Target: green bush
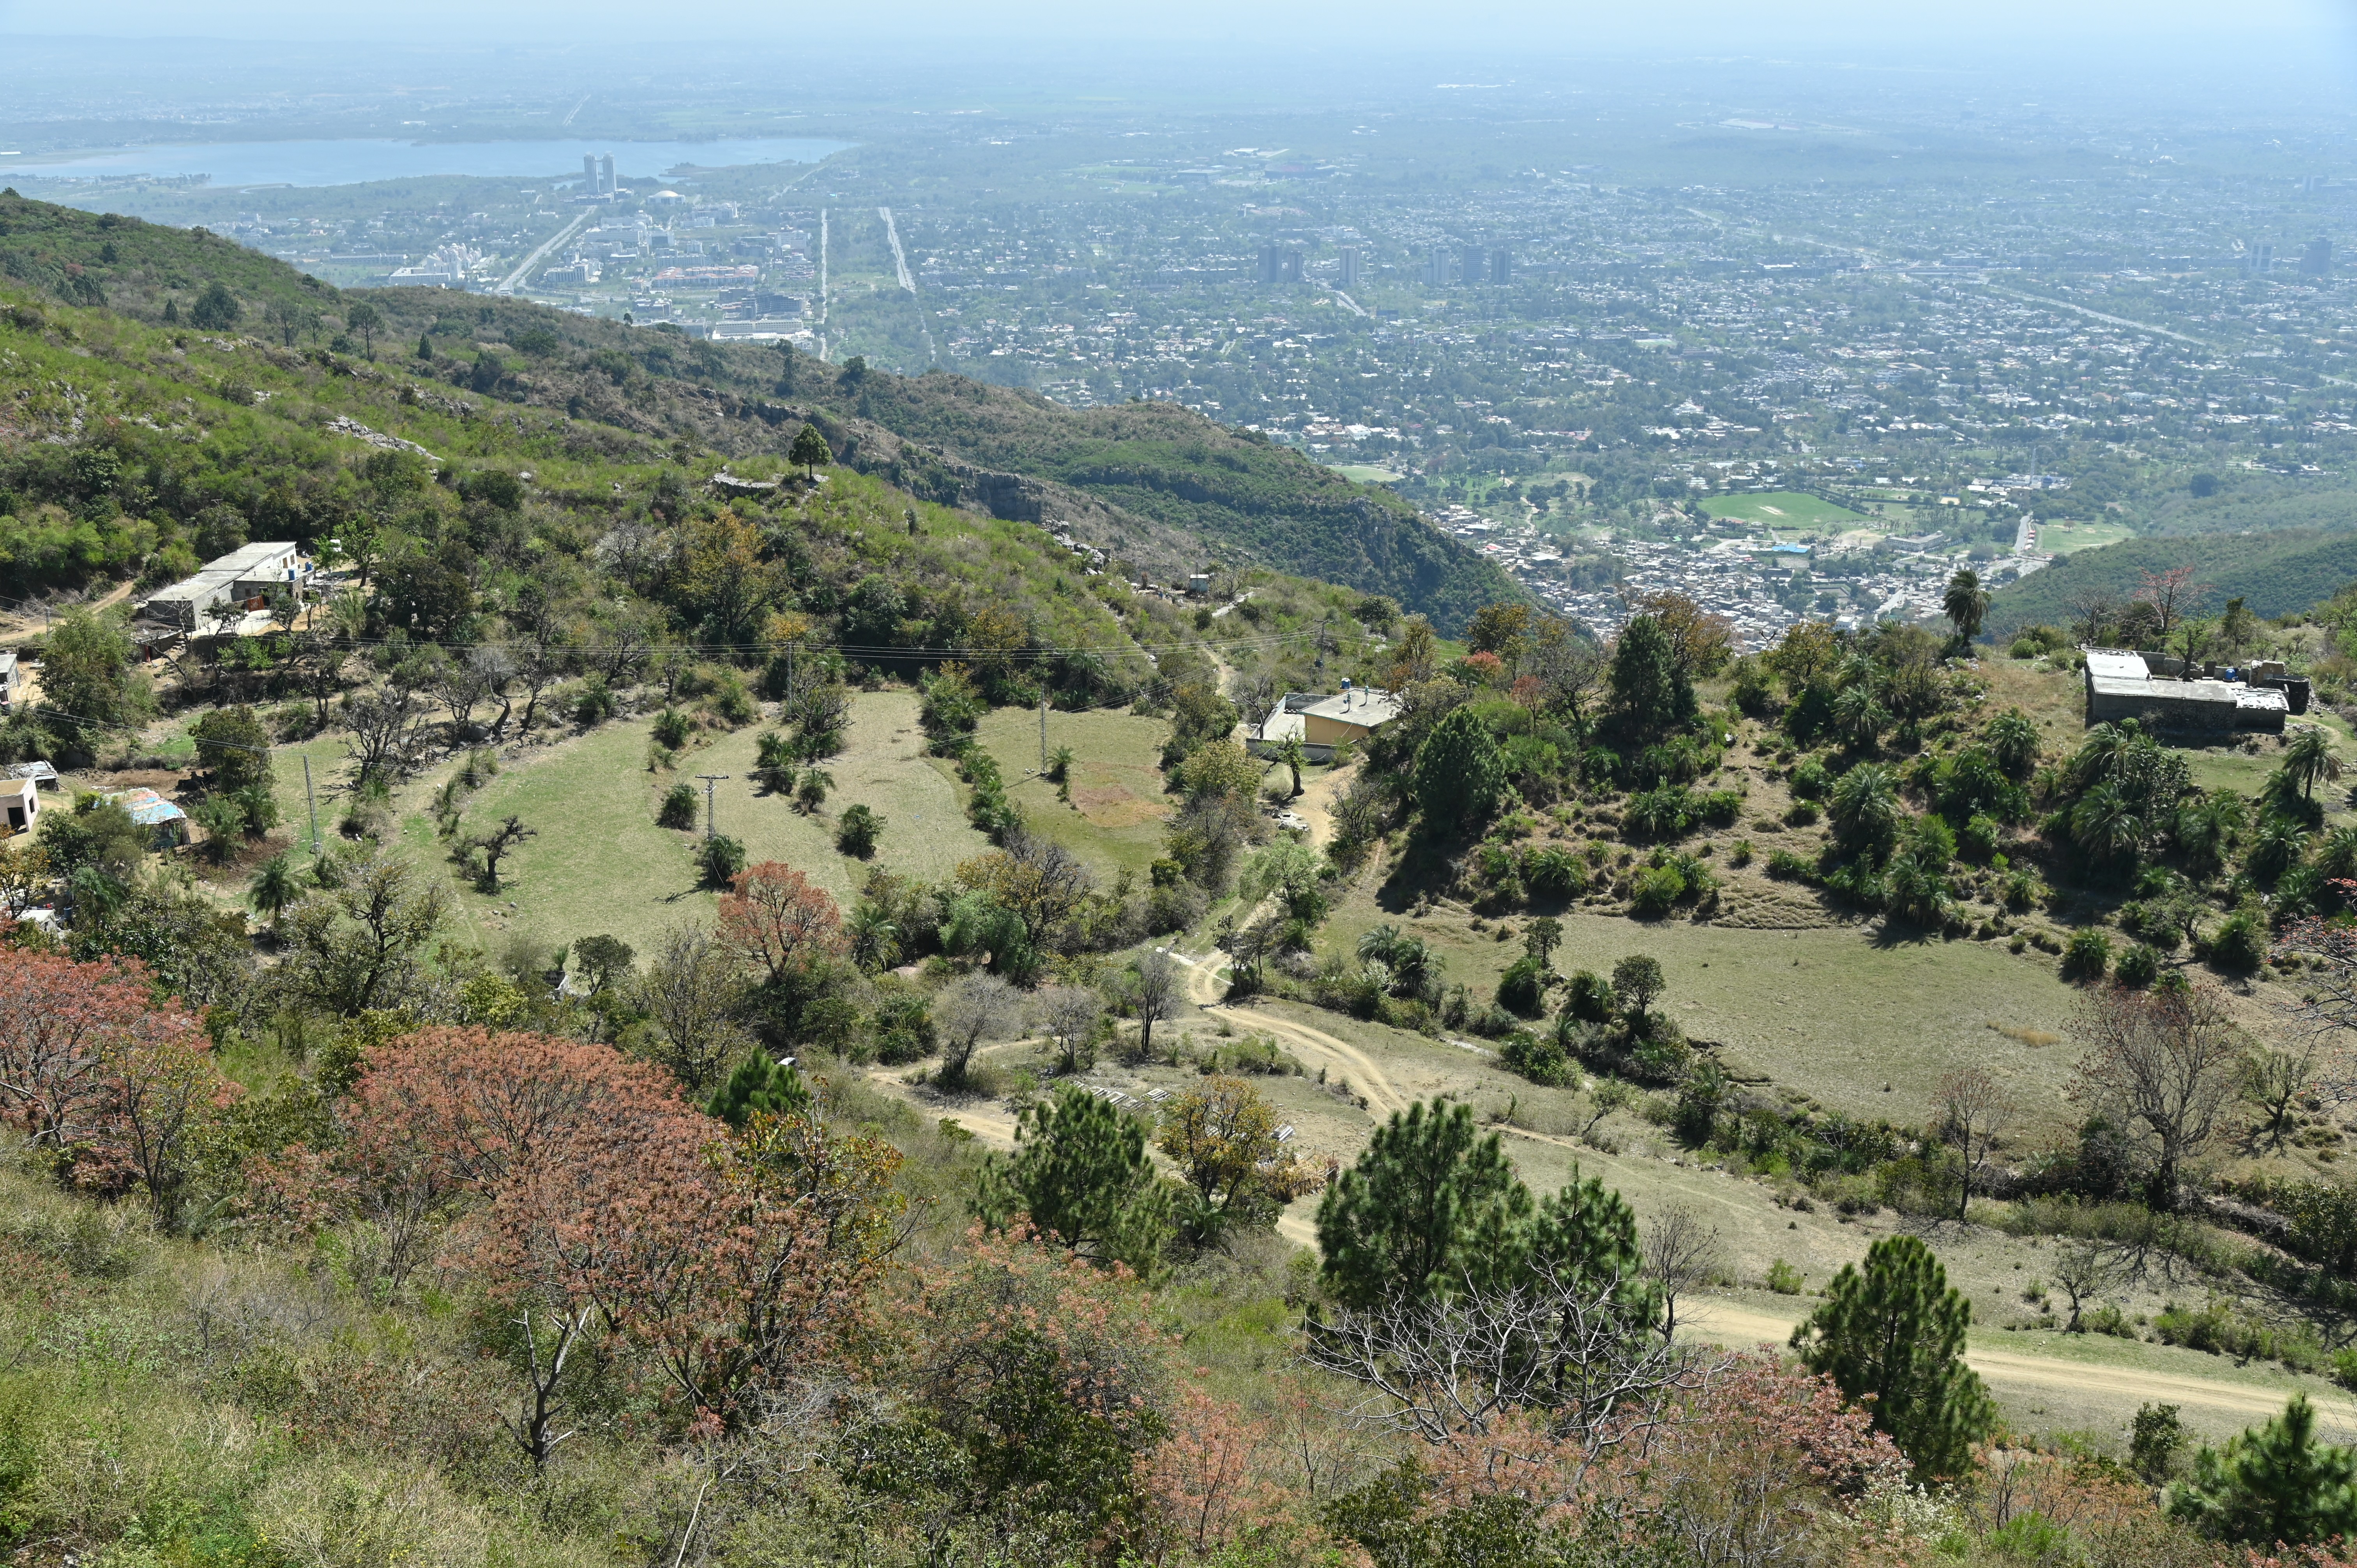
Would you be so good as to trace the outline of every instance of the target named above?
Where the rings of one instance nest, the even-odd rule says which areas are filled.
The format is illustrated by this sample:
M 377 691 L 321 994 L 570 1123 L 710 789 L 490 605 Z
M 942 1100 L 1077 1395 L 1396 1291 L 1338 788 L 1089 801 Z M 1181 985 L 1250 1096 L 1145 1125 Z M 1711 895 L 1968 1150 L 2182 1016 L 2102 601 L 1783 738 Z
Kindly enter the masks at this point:
M 850 805 L 842 814 L 837 826 L 836 843 L 841 853 L 861 859 L 871 858 L 886 821 L 865 803 Z
M 1641 916 L 1657 918 L 1667 913 L 1686 892 L 1686 880 L 1674 866 L 1665 865 L 1642 869 L 1633 877 L 1631 902 L 1632 909 Z
M 2091 980 L 2102 980 L 2110 965 L 2111 947 L 2108 936 L 2101 930 L 2090 928 L 2075 931 L 2066 944 L 2061 967 L 2064 976 Z
M 1767 858 L 1766 872 L 1771 877 L 1781 880 L 1813 882 L 1816 876 L 1815 868 L 1808 858 L 1791 851 L 1780 848 L 1771 851 Z
M 1502 1065 L 1534 1083 L 1545 1087 L 1564 1087 L 1572 1080 L 1573 1068 L 1563 1044 L 1553 1033 L 1542 1035 L 1526 1030 L 1515 1030 L 1507 1036 L 1499 1054 Z
M 1566 1015 L 1583 1021 L 1600 1024 L 1611 1022 L 1618 1014 L 1618 1000 L 1609 981 L 1596 972 L 1583 970 L 1573 974 L 1566 984 L 1564 1012 Z
M 1589 885 L 1587 868 L 1570 850 L 1552 845 L 1534 849 L 1523 856 L 1521 868 L 1522 880 L 1534 894 L 1558 898 L 1577 897 L 1587 892 Z
M 1800 1271 L 1780 1257 L 1772 1261 L 1766 1273 L 1766 1283 L 1769 1289 L 1775 1294 L 1786 1295 L 1797 1295 L 1802 1292 L 1803 1277 Z
M 679 830 L 692 830 L 696 824 L 698 803 L 694 787 L 683 781 L 673 785 L 663 796 L 659 811 L 658 822 L 660 826 Z
M 1526 955 L 1509 966 L 1499 982 L 1496 991 L 1497 1004 L 1523 1018 L 1537 1017 L 1544 1011 L 1547 988 L 1551 974 L 1546 965 L 1535 956 Z
M 1995 855 L 2001 833 L 2001 825 L 1986 813 L 1978 813 L 1970 817 L 1956 836 L 1957 850 L 1964 859 L 1978 864 L 1986 864 Z
M 744 869 L 747 862 L 746 851 L 741 842 L 729 836 L 716 834 L 702 841 L 696 853 L 696 862 L 705 885 L 716 888 L 727 888 Z
M 1793 769 L 1790 781 L 1791 793 L 1799 800 L 1820 800 L 1832 789 L 1833 779 L 1820 759 L 1812 757 L 1803 760 Z
M 2266 930 L 2259 918 L 2248 911 L 2239 911 L 2222 923 L 2209 940 L 2209 961 L 2220 970 L 2232 973 L 2247 973 L 2256 969 L 2266 955 L 2268 945 Z
M 688 714 L 679 709 L 667 707 L 660 712 L 654 719 L 651 732 L 656 741 L 669 750 L 677 751 L 685 745 L 693 731 L 692 722 Z
M 2157 977 L 2160 968 L 2160 955 L 2152 946 L 2136 942 L 2121 954 L 2114 967 L 2114 976 L 2120 984 L 2132 987 L 2148 986 Z

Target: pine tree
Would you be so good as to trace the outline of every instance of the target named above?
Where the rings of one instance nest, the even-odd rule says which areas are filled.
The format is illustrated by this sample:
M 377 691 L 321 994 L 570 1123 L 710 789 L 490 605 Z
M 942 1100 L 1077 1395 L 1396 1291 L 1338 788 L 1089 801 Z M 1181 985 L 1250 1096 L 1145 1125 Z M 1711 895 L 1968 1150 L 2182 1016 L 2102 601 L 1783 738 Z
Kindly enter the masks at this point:
M 1889 1434 L 1916 1468 L 1931 1476 L 1960 1475 L 1969 1462 L 1970 1446 L 1992 1430 L 1996 1409 L 1979 1379 L 1962 1360 L 1971 1308 L 1963 1294 L 1947 1286 L 1943 1266 L 1920 1239 L 1902 1235 L 1878 1240 L 1869 1249 L 1862 1274 L 1856 1265 L 1844 1266 L 1821 1306 L 1795 1330 L 1791 1342 L 1811 1370 L 1830 1376 L 1846 1398 L 1859 1402 L 1870 1396 L 1873 1425 Z
M 1397 1294 L 1417 1299 L 1445 1292 L 1469 1275 L 1485 1275 L 1501 1262 L 1499 1246 L 1520 1231 L 1533 1211 L 1530 1193 L 1514 1176 L 1497 1133 L 1480 1135 L 1469 1105 L 1413 1103 L 1377 1131 L 1353 1167 L 1342 1173 L 1322 1199 L 1316 1223 L 1327 1284 L 1344 1305 L 1368 1308 Z
M 1125 1264 L 1142 1275 L 1153 1275 L 1174 1229 L 1173 1189 L 1158 1174 L 1146 1147 L 1145 1124 L 1075 1086 L 1066 1084 L 1050 1101 L 1036 1102 L 1023 1112 L 1018 1129 L 1018 1150 L 1010 1161 L 991 1155 L 980 1176 L 973 1208 L 985 1223 L 1003 1229 L 1020 1214 L 1080 1254 L 1100 1262 Z
M 1415 755 L 1413 778 L 1415 797 L 1429 829 L 1448 833 L 1475 831 L 1491 815 L 1506 786 L 1506 767 L 1493 735 L 1470 707 L 1458 707 L 1442 718 L 1422 742 Z
M 2279 1418 L 2232 1438 L 2222 1450 L 2204 1446 L 2197 1455 L 2194 1480 L 2170 1487 L 2167 1509 L 2173 1517 L 2193 1523 L 2213 1537 L 2264 1549 L 2275 1543 L 2298 1546 L 2357 1533 L 2357 1450 L 2316 1442 L 2314 1412 L 2304 1393 L 2295 1396 Z
M 759 1114 L 806 1113 L 810 1101 L 808 1087 L 791 1065 L 757 1054 L 739 1066 L 716 1092 L 706 1109 L 709 1115 L 740 1132 Z
M 1609 679 L 1614 705 L 1632 727 L 1641 733 L 1655 732 L 1685 721 L 1695 715 L 1698 707 L 1688 672 L 1679 664 L 1674 641 L 1661 621 L 1653 615 L 1640 615 L 1630 620 L 1614 647 Z
M 794 438 L 789 452 L 789 461 L 805 467 L 806 476 L 814 478 L 814 467 L 833 462 L 833 455 L 824 438 L 813 424 L 805 424 Z

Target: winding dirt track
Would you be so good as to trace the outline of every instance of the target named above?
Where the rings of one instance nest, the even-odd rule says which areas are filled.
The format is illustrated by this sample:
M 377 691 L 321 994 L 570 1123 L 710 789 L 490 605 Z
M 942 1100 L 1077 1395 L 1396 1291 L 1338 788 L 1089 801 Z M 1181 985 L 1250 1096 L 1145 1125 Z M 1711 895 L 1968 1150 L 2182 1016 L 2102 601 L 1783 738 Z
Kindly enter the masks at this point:
M 2123 1405 L 2153 1402 L 2196 1407 L 2238 1420 L 2263 1420 L 2280 1413 L 2293 1388 L 2289 1381 L 2276 1387 L 2122 1367 L 2109 1367 L 1974 1346 L 1966 1350 L 1966 1361 L 1995 1391 L 2025 1399 L 2047 1391 L 2108 1397 Z M 1782 1346 L 1803 1314 L 1782 1316 L 1753 1306 L 1698 1296 L 1680 1309 L 1682 1317 L 1691 1310 L 1694 1337 L 1738 1348 L 1762 1344 Z M 2357 1404 L 2311 1392 L 2311 1399 L 2327 1419 L 2357 1426 Z
M 2021 1402 L 2058 1394 L 2090 1398 L 2127 1409 L 2147 1402 L 2175 1403 L 2233 1423 L 2264 1420 L 2280 1412 L 2295 1385 L 2257 1383 L 2083 1362 L 1975 1346 L 1965 1358 L 1994 1391 Z M 1369 1118 L 1381 1122 L 1410 1101 L 1364 1050 L 1312 1026 L 1220 1002 L 1221 955 L 1188 955 L 1172 949 L 1172 956 L 1189 968 L 1189 998 L 1204 1015 L 1277 1036 L 1306 1061 L 1344 1078 L 1366 1101 Z M 1682 1311 L 1695 1337 L 1736 1348 L 1783 1344 L 1803 1313 L 1781 1314 L 1749 1305 L 1697 1295 Z M 1015 1147 L 1015 1119 L 986 1101 L 947 1108 L 926 1101 L 892 1073 L 876 1069 L 868 1074 L 875 1088 L 932 1116 L 948 1114 L 988 1146 L 1009 1150 Z M 2326 1421 L 2357 1431 L 2357 1402 L 2310 1392 Z M 1314 1228 L 1308 1216 L 1289 1213 L 1279 1221 L 1279 1231 L 1300 1245 L 1316 1246 Z M 1508 1126 L 1499 1130 L 1533 1141 L 1577 1149 L 1577 1142 Z

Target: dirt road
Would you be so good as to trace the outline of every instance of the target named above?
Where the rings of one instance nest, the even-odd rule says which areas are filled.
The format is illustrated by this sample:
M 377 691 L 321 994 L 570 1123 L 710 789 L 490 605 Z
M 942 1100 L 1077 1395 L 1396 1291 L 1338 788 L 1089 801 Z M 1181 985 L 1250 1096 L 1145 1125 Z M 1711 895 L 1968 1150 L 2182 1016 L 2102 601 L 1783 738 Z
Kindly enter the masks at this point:
M 2131 1412 L 2145 1402 L 2172 1403 L 2213 1414 L 2234 1425 L 2279 1414 L 2295 1386 L 2287 1378 L 2278 1387 L 2126 1367 L 2112 1367 L 1975 1346 L 1968 1348 L 1965 1359 L 1996 1394 L 2012 1404 L 2026 1404 L 2042 1396 L 2063 1394 Z M 1803 1313 L 1798 1308 L 1785 1316 L 1749 1305 L 1697 1296 L 1681 1305 L 1681 1316 L 1692 1312 L 1691 1334 L 1697 1339 L 1743 1349 L 1763 1344 L 1782 1347 Z M 2311 1399 L 2328 1420 L 2357 1427 L 2357 1403 L 2311 1392 Z
M 1348 1079 L 1352 1089 L 1365 1097 L 1371 1115 L 1379 1122 L 1409 1104 L 1409 1097 L 1400 1091 L 1370 1056 L 1358 1047 L 1316 1027 L 1254 1010 L 1221 1003 L 1222 958 L 1216 952 L 1198 958 L 1173 950 L 1172 956 L 1189 967 L 1189 993 L 1205 1017 L 1229 1022 L 1232 1026 L 1276 1036 L 1283 1044 L 1313 1065 Z

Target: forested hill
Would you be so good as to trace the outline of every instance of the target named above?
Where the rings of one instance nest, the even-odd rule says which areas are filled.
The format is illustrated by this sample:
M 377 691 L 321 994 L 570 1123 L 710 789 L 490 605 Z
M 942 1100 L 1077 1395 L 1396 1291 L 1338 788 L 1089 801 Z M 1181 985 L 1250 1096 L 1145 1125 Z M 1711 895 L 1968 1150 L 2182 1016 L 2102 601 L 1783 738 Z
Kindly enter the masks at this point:
M 2231 598 L 2243 597 L 2253 613 L 2268 618 L 2308 608 L 2357 576 L 2357 531 L 2346 527 L 2285 529 L 2248 534 L 2148 537 L 2072 554 L 1994 595 L 1986 625 L 2000 642 L 2023 626 L 2068 624 L 2075 618 L 2074 605 L 2097 598 L 2126 600 L 2147 575 L 2190 565 L 2205 590 L 2199 607 L 2212 612 Z
M 1356 484 L 1296 453 L 1166 403 L 1079 410 L 938 371 L 911 379 L 781 353 L 777 348 L 699 341 L 665 327 L 628 327 L 521 302 L 433 290 L 341 291 L 215 235 L 0 196 L 0 276 L 68 306 L 107 309 L 146 323 L 264 337 L 327 361 L 381 366 L 494 403 L 563 411 L 570 449 L 624 458 L 641 446 L 685 442 L 728 457 L 777 454 L 805 420 L 819 424 L 840 460 L 935 501 L 1061 527 L 1135 569 L 1164 580 L 1211 564 L 1260 564 L 1389 596 L 1454 631 L 1483 603 L 1519 596 L 1512 579 L 1381 488 Z

